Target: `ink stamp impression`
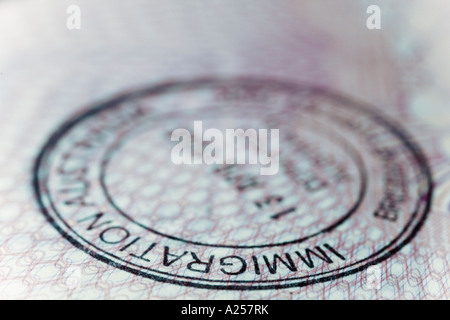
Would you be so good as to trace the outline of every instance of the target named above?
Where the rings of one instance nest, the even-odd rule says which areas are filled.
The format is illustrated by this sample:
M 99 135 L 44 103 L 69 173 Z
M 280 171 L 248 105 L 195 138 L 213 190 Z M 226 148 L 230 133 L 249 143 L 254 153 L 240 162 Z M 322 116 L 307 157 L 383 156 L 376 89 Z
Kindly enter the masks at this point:
M 279 81 L 250 78 L 206 79 L 169 83 L 121 95 L 94 107 L 64 123 L 47 141 L 35 163 L 33 184 L 40 207 L 53 226 L 74 245 L 92 256 L 113 266 L 140 276 L 171 283 L 204 288 L 249 290 L 294 287 L 327 281 L 361 271 L 392 256 L 413 238 L 423 223 L 429 210 L 432 190 L 430 170 L 422 151 L 398 125 L 376 111 L 337 94 L 318 88 Z M 174 143 L 169 138 L 175 128 L 189 127 L 197 119 L 210 128 L 278 128 L 280 136 L 280 171 L 274 176 L 259 175 L 259 165 L 176 165 L 171 162 L 170 153 Z

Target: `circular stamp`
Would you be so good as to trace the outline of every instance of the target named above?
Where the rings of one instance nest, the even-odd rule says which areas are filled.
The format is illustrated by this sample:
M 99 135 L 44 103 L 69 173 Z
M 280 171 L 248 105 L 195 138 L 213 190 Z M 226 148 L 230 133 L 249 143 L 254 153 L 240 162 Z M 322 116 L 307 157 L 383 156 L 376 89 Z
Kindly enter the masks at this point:
M 113 266 L 155 280 L 204 288 L 245 290 L 296 287 L 327 281 L 361 271 L 392 256 L 413 238 L 423 223 L 429 210 L 432 192 L 431 174 L 425 157 L 419 148 L 400 126 L 371 108 L 324 89 L 280 81 L 250 78 L 206 79 L 168 83 L 124 94 L 89 109 L 66 122 L 50 137 L 35 161 L 33 185 L 40 207 L 53 226 L 74 245 L 92 256 Z M 260 169 L 269 163 L 213 163 L 175 164 L 171 157 L 175 144 L 171 136 L 176 129 L 183 128 L 192 134 L 192 154 L 205 151 L 211 143 L 195 125 L 200 122 L 204 130 L 212 128 L 218 132 L 235 129 L 262 133 L 277 128 L 279 140 L 270 140 L 271 157 L 277 157 L 277 174 L 262 175 Z M 235 157 L 250 148 L 249 142 L 235 148 Z

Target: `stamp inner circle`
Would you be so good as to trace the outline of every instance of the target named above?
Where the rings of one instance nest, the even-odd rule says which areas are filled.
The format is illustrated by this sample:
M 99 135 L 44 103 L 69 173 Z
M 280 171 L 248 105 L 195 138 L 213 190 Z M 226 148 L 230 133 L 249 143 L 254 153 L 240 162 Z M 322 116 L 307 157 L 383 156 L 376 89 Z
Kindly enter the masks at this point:
M 272 120 L 271 125 L 281 129 L 280 145 L 284 146 L 280 153 L 281 171 L 275 176 L 261 176 L 257 165 L 202 164 L 178 166 L 166 162 L 169 158 L 167 136 L 176 128 L 184 124 L 190 126 L 196 119 L 203 119 L 204 128 L 245 128 L 264 127 L 266 121 L 255 121 L 255 114 L 248 114 L 249 119 L 219 117 L 220 121 L 210 118 L 202 118 L 201 113 L 188 118 L 177 119 L 171 118 L 154 124 L 144 119 L 145 128 L 140 127 L 115 143 L 105 155 L 102 164 L 103 168 L 101 178 L 105 193 L 117 210 L 134 222 L 149 230 L 182 241 L 212 246 L 231 247 L 247 247 L 270 246 L 291 242 L 299 242 L 340 224 L 357 209 L 365 193 L 366 175 L 358 151 L 342 138 L 315 123 L 313 128 L 305 122 L 301 136 L 290 128 Z M 316 208 L 313 214 L 310 208 Z

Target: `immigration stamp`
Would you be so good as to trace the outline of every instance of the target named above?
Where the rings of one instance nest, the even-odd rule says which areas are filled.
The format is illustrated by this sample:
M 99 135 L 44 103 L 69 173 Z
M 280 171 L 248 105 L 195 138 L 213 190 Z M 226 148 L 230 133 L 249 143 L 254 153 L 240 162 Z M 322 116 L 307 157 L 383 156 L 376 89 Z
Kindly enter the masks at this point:
M 244 290 L 298 287 L 331 280 L 358 272 L 389 258 L 412 240 L 426 219 L 432 195 L 431 174 L 424 154 L 407 133 L 397 124 L 374 109 L 325 89 L 275 80 L 251 78 L 203 79 L 167 83 L 123 94 L 99 104 L 68 120 L 49 139 L 35 160 L 33 185 L 41 210 L 53 226 L 76 247 L 116 268 L 159 281 L 204 288 Z M 171 162 L 175 143 L 171 137 L 177 128 L 192 130 L 193 153 L 205 153 L 212 140 L 204 138 L 198 128 L 199 123 L 203 131 L 214 127 L 217 133 L 236 128 L 263 133 L 275 128 L 280 144 L 267 155 L 278 152 L 276 174 L 260 175 L 263 162 L 247 163 Z M 244 144 L 235 150 L 237 155 L 248 147 Z

